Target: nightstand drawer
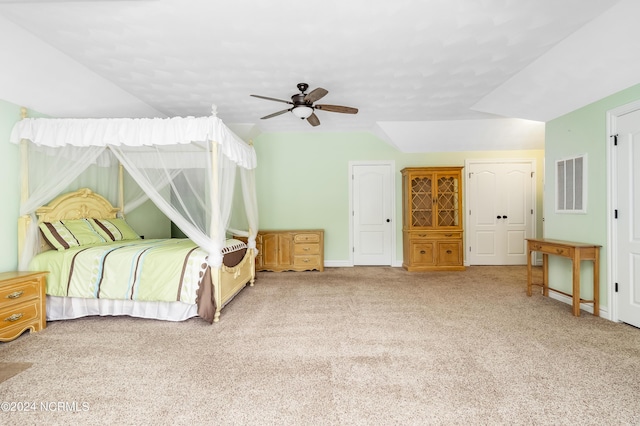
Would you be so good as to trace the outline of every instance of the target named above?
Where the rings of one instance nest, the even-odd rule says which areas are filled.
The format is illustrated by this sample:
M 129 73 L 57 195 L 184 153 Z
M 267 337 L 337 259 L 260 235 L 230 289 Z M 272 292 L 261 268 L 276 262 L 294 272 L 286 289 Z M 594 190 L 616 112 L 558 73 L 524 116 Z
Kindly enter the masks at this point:
M 39 311 L 40 301 L 36 299 L 19 305 L 14 305 L 9 308 L 0 310 L 0 336 L 2 331 L 9 328 L 19 326 L 23 324 L 33 322 L 34 319 L 37 319 L 40 313 Z
M 14 339 L 27 330 L 37 332 L 46 328 L 46 311 L 45 292 L 47 272 L 14 271 L 0 273 L 0 342 L 6 342 Z
M 40 288 L 39 283 L 36 279 L 10 285 L 4 286 L 0 289 L 0 302 L 2 307 L 8 304 L 20 303 L 26 300 L 37 298 L 40 293 Z

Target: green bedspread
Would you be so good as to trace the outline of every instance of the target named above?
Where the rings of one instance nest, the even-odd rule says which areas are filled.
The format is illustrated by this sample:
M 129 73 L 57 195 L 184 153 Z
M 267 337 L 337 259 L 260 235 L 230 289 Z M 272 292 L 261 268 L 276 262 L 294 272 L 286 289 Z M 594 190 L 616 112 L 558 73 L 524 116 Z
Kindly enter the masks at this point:
M 47 281 L 46 294 L 54 296 L 86 298 L 123 299 L 143 301 L 183 302 L 195 305 L 201 280 L 207 271 L 206 253 L 188 239 L 157 239 L 155 240 L 133 240 L 73 248 L 62 251 L 51 250 L 37 255 L 30 264 L 30 270 L 50 271 Z

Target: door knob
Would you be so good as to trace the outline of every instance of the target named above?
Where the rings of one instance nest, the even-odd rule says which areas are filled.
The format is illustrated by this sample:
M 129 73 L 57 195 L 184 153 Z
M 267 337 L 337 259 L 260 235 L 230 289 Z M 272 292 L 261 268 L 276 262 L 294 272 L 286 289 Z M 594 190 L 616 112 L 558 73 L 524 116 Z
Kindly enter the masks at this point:
M 391 220 L 390 219 L 386 219 L 386 221 L 388 224 Z

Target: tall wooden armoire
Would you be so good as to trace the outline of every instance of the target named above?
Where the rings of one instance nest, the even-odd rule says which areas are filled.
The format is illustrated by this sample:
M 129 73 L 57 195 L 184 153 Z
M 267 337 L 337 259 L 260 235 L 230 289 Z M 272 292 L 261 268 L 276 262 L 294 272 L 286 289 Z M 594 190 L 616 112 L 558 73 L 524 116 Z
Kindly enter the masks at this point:
M 403 189 L 403 267 L 409 271 L 464 270 L 462 193 L 462 167 L 417 167 L 402 169 Z

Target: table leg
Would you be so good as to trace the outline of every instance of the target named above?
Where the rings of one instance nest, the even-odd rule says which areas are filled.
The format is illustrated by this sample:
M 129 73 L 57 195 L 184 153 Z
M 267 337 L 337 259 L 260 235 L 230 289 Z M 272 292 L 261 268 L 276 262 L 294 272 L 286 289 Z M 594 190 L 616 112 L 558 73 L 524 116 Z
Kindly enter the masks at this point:
M 599 260 L 599 249 L 600 248 L 596 247 L 594 257 L 594 265 L 593 274 L 594 272 L 593 283 L 594 283 L 593 288 L 594 295 L 593 296 L 594 301 L 593 308 L 594 309 L 593 316 L 599 316 L 599 277 L 600 273 Z
M 527 273 L 527 296 L 531 296 L 532 294 L 532 252 L 529 248 L 528 250 Z
M 548 278 L 548 271 L 549 273 L 548 264 L 548 254 L 544 253 L 543 256 L 543 275 L 542 279 L 543 289 L 543 295 L 548 297 L 549 295 Z
M 580 267 L 581 263 L 580 250 L 574 250 L 574 256 L 572 261 L 573 289 L 572 295 L 573 307 L 573 316 L 580 316 Z

